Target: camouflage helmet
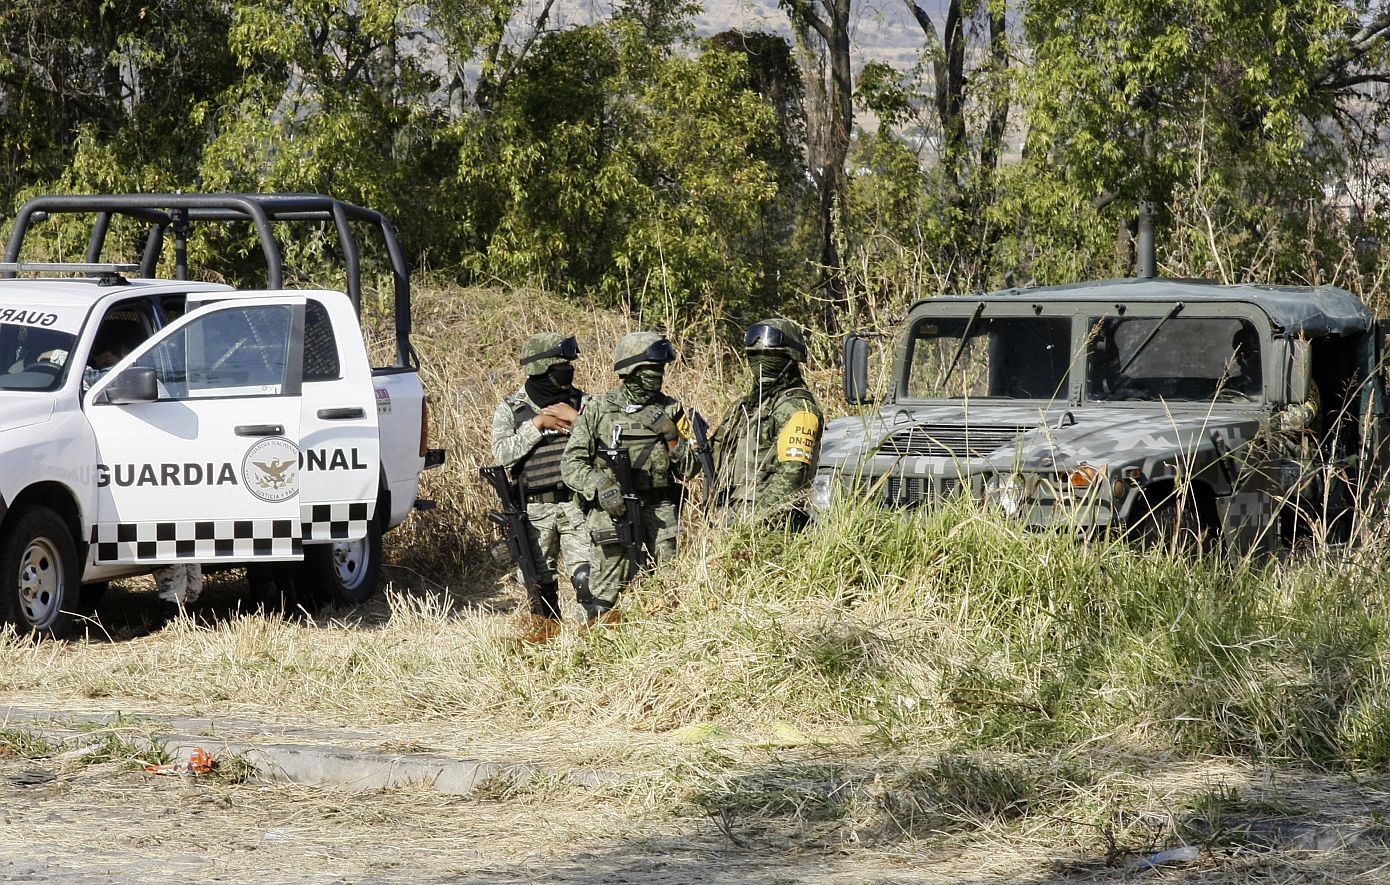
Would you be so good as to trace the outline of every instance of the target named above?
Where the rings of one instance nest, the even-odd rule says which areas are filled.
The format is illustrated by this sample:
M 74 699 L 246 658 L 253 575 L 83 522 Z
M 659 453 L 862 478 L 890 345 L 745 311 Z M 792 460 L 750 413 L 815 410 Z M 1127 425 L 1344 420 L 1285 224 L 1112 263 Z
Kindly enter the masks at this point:
M 673 345 L 665 336 L 655 332 L 640 331 L 627 334 L 618 342 L 614 352 L 614 370 L 620 377 L 624 377 L 639 367 L 647 365 L 663 365 L 674 361 L 677 355 Z
M 576 359 L 580 352 L 577 341 L 573 336 L 565 336 L 556 332 L 542 332 L 532 336 L 522 345 L 519 363 L 523 370 L 530 376 L 538 376 L 543 374 L 554 365 Z
M 798 325 L 784 318 L 770 318 L 756 323 L 749 327 L 745 334 L 743 344 L 746 353 L 781 353 L 798 362 L 805 362 L 807 358 L 807 349 L 802 331 Z

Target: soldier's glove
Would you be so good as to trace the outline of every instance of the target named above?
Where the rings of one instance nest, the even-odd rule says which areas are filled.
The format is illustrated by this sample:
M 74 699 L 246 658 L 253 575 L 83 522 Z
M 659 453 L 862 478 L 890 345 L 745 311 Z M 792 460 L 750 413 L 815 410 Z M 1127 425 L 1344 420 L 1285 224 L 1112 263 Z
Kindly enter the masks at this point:
M 596 495 L 597 502 L 608 515 L 615 518 L 622 517 L 626 512 L 626 506 L 621 489 L 616 483 L 609 481 L 599 486 Z
M 680 432 L 675 422 L 664 412 L 658 412 L 647 425 L 648 429 L 662 437 L 666 442 L 675 442 L 680 439 Z

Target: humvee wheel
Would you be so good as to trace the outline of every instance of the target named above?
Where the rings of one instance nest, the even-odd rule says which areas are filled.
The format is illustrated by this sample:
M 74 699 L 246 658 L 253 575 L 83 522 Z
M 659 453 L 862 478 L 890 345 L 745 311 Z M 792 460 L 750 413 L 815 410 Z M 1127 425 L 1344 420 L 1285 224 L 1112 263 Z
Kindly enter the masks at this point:
M 1207 518 L 1199 501 L 1194 496 L 1179 500 L 1170 493 L 1150 506 L 1131 525 L 1127 534 L 1141 549 L 1163 548 L 1184 552 L 1200 552 L 1209 548 L 1214 540 L 1214 522 Z

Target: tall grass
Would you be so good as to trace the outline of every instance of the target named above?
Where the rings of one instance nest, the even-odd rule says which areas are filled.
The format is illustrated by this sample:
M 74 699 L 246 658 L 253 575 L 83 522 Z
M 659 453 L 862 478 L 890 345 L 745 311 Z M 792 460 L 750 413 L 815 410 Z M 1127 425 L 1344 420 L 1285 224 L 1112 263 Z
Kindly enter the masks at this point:
M 0 693 L 60 692 L 157 700 L 162 704 L 271 703 L 286 710 L 335 712 L 362 719 L 469 717 L 512 725 L 614 726 L 658 734 L 702 722 L 755 739 L 787 725 L 810 737 L 852 734 L 885 744 L 1030 753 L 1086 743 L 1194 755 L 1216 753 L 1359 767 L 1390 764 L 1390 681 L 1386 677 L 1389 582 L 1379 569 L 1328 559 L 1291 566 L 1141 552 L 1113 543 L 1079 544 L 1068 535 L 1029 532 L 962 502 L 909 515 L 848 503 L 803 535 L 768 534 L 749 526 L 692 535 L 675 564 L 631 589 L 621 629 L 567 633 L 549 647 L 517 650 L 496 614 L 456 609 L 442 596 L 394 596 L 390 621 L 373 631 L 338 622 L 315 627 L 243 617 L 209 629 L 185 628 L 140 654 L 110 644 L 62 654 L 12 638 L 0 643 Z
M 509 620 L 476 603 L 477 590 L 506 580 L 485 552 L 493 532 L 482 515 L 493 502 L 475 469 L 490 460 L 487 425 L 496 402 L 520 383 L 515 354 L 526 334 L 543 327 L 573 332 L 581 339 L 580 384 L 596 392 L 611 385 L 610 348 L 629 321 L 534 294 L 424 289 L 416 334 L 434 404 L 434 443 L 448 446 L 449 463 L 429 476 L 425 492 L 440 508 L 414 518 L 392 540 L 398 585 L 382 623 L 323 619 L 313 625 L 239 616 L 202 629 L 183 625 L 139 642 L 55 644 L 0 637 L 0 694 L 123 699 L 176 709 L 259 707 L 290 716 L 325 714 L 365 722 L 439 718 L 573 731 L 608 726 L 656 736 L 695 725 L 757 741 L 785 734 L 952 751 L 1027 753 L 1084 745 L 1196 755 L 1219 753 L 1357 767 L 1390 765 L 1390 584 L 1375 544 L 1277 562 L 1137 550 L 1115 540 L 1077 541 L 1073 532 L 1033 532 L 969 500 L 907 513 L 846 500 L 804 534 L 783 534 L 743 524 L 720 530 L 690 519 L 677 560 L 629 590 L 620 628 L 583 632 L 571 626 L 554 644 L 518 649 Z M 668 374 L 673 393 L 714 413 L 736 394 L 739 367 L 719 340 L 688 339 L 672 330 L 684 357 Z M 830 371 L 813 363 L 812 383 L 828 395 Z

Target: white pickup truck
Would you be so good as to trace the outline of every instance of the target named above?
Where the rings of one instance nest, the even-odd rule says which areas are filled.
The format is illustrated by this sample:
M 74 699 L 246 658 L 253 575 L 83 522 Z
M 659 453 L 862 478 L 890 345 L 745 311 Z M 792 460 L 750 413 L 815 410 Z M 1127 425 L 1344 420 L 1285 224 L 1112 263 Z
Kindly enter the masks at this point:
M 443 461 L 442 451 L 428 449 L 428 410 L 408 332 L 408 288 L 401 299 L 402 265 L 397 265 L 397 365 L 372 369 L 359 325 L 355 242 L 350 241 L 352 292 L 280 289 L 279 250 L 267 250 L 272 288 L 249 290 L 187 280 L 185 238 L 196 221 L 248 221 L 268 235 L 270 221 L 369 220 L 390 235 L 393 264 L 400 254 L 389 226 L 378 214 L 316 195 L 178 195 L 38 198 L 20 210 L 0 278 L 0 619 L 23 631 L 59 635 L 72 628 L 84 585 L 96 592 L 108 581 L 172 563 L 245 564 L 282 593 L 349 603 L 366 599 L 379 583 L 383 532 L 401 523 L 416 505 L 420 472 Z M 16 261 L 27 228 L 58 212 L 96 212 L 87 263 L 40 266 Z M 147 244 L 142 268 L 99 263 L 101 244 L 113 214 L 126 214 L 151 224 L 151 242 L 171 227 L 179 239 L 177 280 L 152 279 L 159 247 Z M 58 272 L 65 277 L 16 278 L 18 274 Z

